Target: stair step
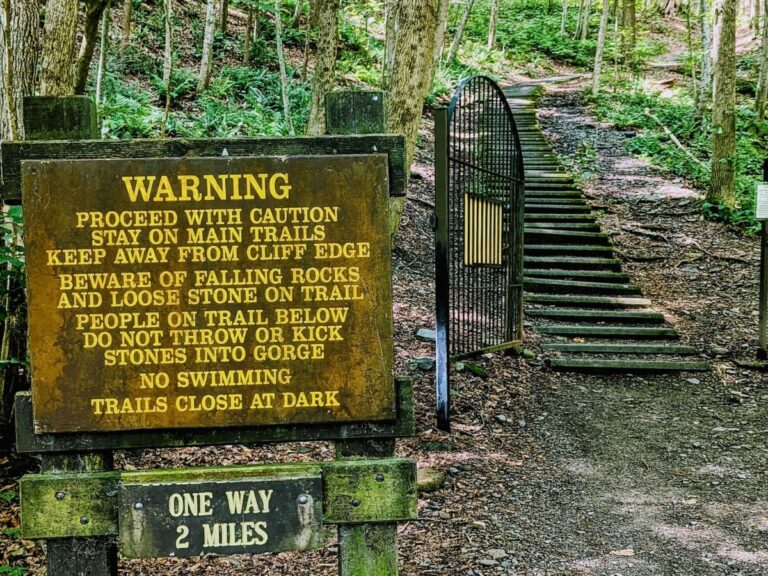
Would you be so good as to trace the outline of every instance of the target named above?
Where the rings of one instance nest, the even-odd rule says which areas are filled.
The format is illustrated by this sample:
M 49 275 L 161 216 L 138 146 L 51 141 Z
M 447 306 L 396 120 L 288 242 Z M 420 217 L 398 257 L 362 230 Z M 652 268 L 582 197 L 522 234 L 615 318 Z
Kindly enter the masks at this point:
M 543 181 L 527 179 L 525 184 L 527 189 L 546 190 L 556 190 L 577 189 L 573 182 L 551 181 Z
M 575 206 L 579 207 L 584 206 L 588 206 L 582 198 L 578 197 L 541 197 L 531 198 L 526 195 L 526 204 L 543 205 L 550 205 L 557 206 L 557 210 L 561 206 Z
M 594 296 L 582 295 L 565 295 L 543 294 L 529 294 L 524 296 L 525 302 L 536 304 L 546 304 L 576 306 L 614 308 L 638 308 L 651 306 L 651 301 L 645 298 L 639 297 Z
M 587 205 L 557 205 L 537 203 L 533 203 L 525 202 L 525 211 L 528 211 L 536 213 L 540 213 L 544 211 L 557 212 L 586 213 L 591 212 L 592 208 Z
M 605 257 L 609 257 L 613 254 L 613 250 L 612 246 L 575 244 L 568 245 L 554 244 L 529 244 L 524 246 L 524 255 L 530 255 L 554 254 L 559 255 L 570 254 L 585 255 L 589 254 L 598 255 Z
M 585 221 L 594 222 L 595 220 L 594 216 L 589 214 L 565 214 L 559 213 L 555 214 L 551 213 L 529 213 L 524 216 L 526 224 L 530 221 Z
M 631 284 L 600 282 L 590 282 L 570 280 L 563 280 L 544 278 L 540 278 L 524 276 L 524 288 L 528 291 L 535 291 L 586 294 L 641 294 L 640 289 L 636 286 Z
M 561 241 L 571 241 L 588 242 L 605 245 L 609 244 L 609 239 L 608 235 L 600 232 L 595 232 L 572 230 L 568 230 L 549 228 L 534 228 L 525 226 L 524 231 L 525 237 L 525 241 L 529 242 L 535 239 L 548 242 L 560 240 Z
M 665 372 L 688 371 L 706 371 L 710 369 L 707 362 L 702 362 L 639 360 L 625 360 L 621 359 L 615 360 L 591 359 L 566 359 L 558 358 L 550 360 L 550 367 L 557 371 L 572 371 L 613 372 L 617 371 L 626 372 Z
M 620 270 L 621 263 L 618 259 L 609 258 L 571 257 L 569 258 L 558 256 L 524 256 L 524 267 L 549 265 L 553 268 L 566 269 L 599 269 Z
M 538 229 L 569 230 L 592 230 L 596 231 L 600 229 L 598 224 L 594 223 L 552 222 L 525 222 L 525 229 Z
M 675 339 L 679 337 L 677 331 L 671 328 L 651 327 L 652 328 L 638 327 L 620 327 L 598 326 L 568 325 L 549 325 L 545 326 L 536 326 L 536 330 L 542 334 L 562 336 L 581 337 L 596 337 L 646 339 Z
M 524 272 L 526 276 L 560 278 L 588 279 L 594 282 L 629 282 L 630 278 L 628 274 L 619 272 L 602 270 L 577 270 L 542 268 L 536 268 L 526 267 Z
M 605 322 L 634 322 L 663 323 L 664 319 L 663 315 L 654 311 L 634 311 L 612 310 L 591 310 L 567 308 L 544 308 L 542 309 L 535 309 L 526 311 L 526 315 L 532 317 L 581 322 L 582 321 Z
M 652 344 L 612 344 L 590 343 L 543 343 L 541 348 L 555 352 L 584 353 L 623 354 L 643 354 L 676 355 L 692 355 L 697 353 L 696 349 L 690 346 L 676 345 Z
M 582 197 L 582 193 L 578 190 L 575 189 L 571 190 L 537 190 L 526 188 L 525 193 L 525 198 L 578 198 Z

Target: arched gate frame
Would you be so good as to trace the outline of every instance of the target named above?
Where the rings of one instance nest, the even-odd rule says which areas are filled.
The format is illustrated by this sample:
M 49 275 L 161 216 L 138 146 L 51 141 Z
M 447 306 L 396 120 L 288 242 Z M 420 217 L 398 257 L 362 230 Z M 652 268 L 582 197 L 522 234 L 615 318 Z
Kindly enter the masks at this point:
M 524 170 L 520 141 L 510 107 L 502 91 L 494 81 L 484 76 L 476 76 L 463 81 L 456 91 L 448 107 L 435 109 L 436 259 L 436 373 L 438 427 L 446 431 L 450 429 L 449 361 L 519 345 L 522 339 L 522 300 L 524 197 Z

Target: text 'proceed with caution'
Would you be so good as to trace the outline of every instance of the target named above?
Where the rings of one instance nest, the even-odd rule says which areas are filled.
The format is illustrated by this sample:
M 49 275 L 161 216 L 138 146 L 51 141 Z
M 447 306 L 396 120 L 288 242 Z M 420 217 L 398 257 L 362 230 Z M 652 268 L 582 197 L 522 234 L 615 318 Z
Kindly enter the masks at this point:
M 395 397 L 392 373 L 392 313 L 390 245 L 387 230 L 388 183 L 386 155 L 255 158 L 31 161 L 23 163 L 23 195 L 28 278 L 29 336 L 36 432 L 104 431 L 383 420 L 395 417 Z

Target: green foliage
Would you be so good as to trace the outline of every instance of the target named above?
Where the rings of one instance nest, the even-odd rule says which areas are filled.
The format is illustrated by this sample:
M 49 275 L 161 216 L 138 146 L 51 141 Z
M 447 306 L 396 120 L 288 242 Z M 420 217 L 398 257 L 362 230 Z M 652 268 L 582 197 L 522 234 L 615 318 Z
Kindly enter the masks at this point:
M 2 491 L 4 492 L 0 492 L 0 501 L 9 502 L 10 502 L 16 499 L 18 495 L 15 491 Z
M 11 576 L 27 576 L 27 571 L 20 567 L 15 567 L 0 565 L 0 575 Z
M 24 248 L 20 241 L 23 233 L 23 222 L 21 206 L 7 206 L 3 214 L 2 224 L 0 228 L 2 235 L 2 242 L 0 246 L 0 300 L 4 304 L 0 309 L 0 321 L 5 322 L 6 319 L 23 317 L 25 301 L 24 294 Z M 0 358 L 0 364 L 18 364 L 22 361 L 11 358 Z M 0 499 L 3 498 L 4 493 L 0 493 Z
M 21 529 L 19 528 L 7 528 L 2 531 L 3 535 L 10 538 L 20 538 L 21 536 Z

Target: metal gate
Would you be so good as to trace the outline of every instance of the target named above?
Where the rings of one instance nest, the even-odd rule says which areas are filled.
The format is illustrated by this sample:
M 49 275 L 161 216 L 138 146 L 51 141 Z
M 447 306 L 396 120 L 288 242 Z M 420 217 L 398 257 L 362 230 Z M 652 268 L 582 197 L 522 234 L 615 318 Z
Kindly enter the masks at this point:
M 524 176 L 521 147 L 513 116 L 503 93 L 496 83 L 486 76 L 468 78 L 460 84 L 448 107 L 435 109 L 436 227 L 437 407 L 438 427 L 446 431 L 450 428 L 449 360 L 506 348 L 519 344 L 522 338 L 522 291 Z

